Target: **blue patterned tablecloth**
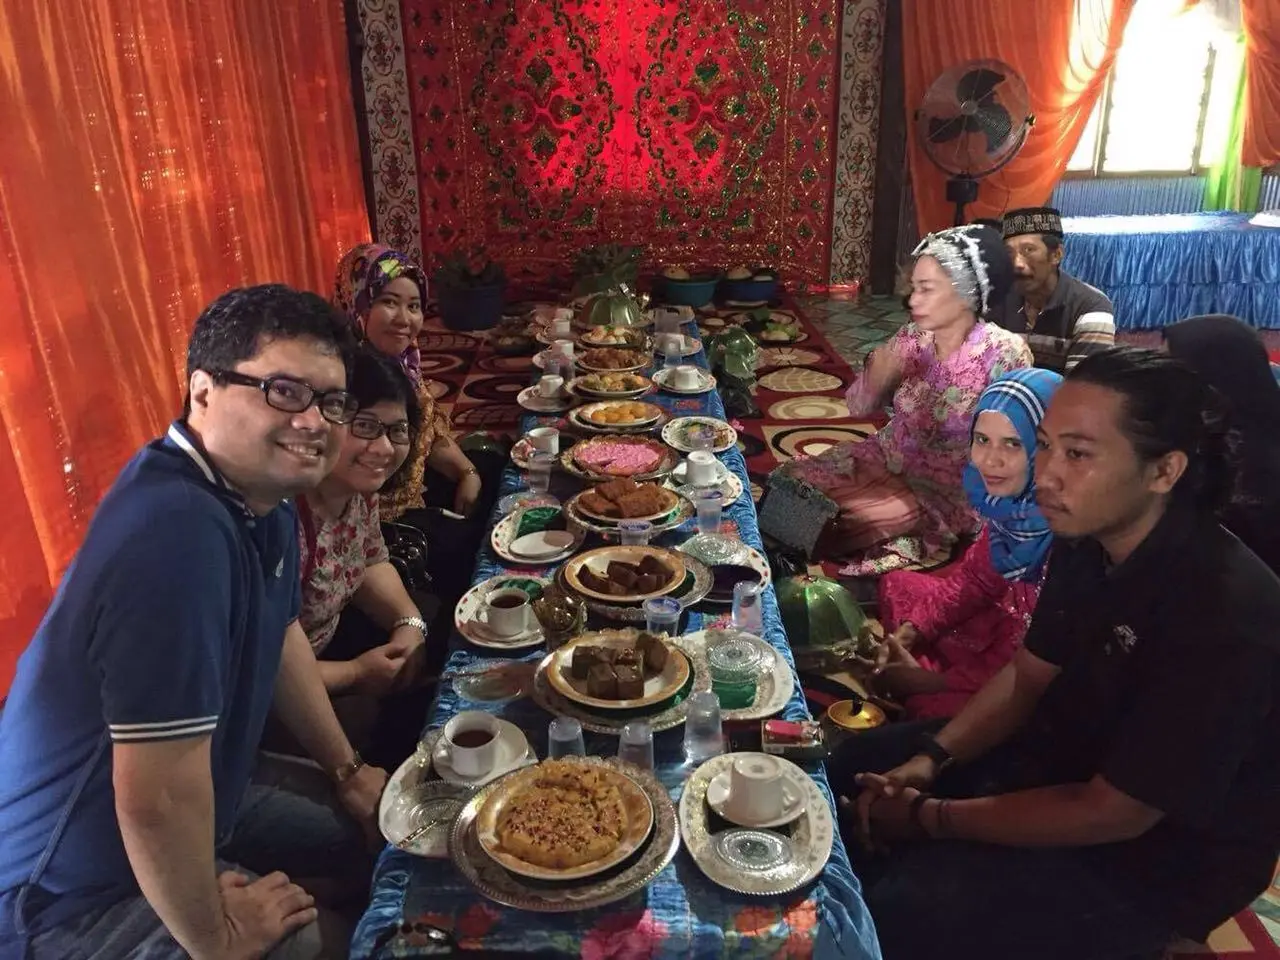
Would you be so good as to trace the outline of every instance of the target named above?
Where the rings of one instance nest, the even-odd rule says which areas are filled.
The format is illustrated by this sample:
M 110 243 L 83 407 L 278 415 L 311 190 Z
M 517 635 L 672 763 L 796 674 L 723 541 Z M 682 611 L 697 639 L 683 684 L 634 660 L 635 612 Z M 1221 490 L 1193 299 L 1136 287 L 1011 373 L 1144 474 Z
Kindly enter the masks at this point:
M 726 891 L 705 878 L 684 849 L 645 891 L 607 908 L 557 915 L 517 911 L 489 902 L 474 891 L 449 861 L 421 859 L 387 846 L 375 870 L 370 904 L 353 938 L 352 958 L 409 957 L 420 954 L 410 924 L 421 919 L 453 930 L 463 947 L 471 950 L 595 958 L 620 956 L 653 958 L 754 957 L 880 958 L 874 927 L 838 834 L 830 861 L 814 884 L 781 899 L 750 897 Z M 677 801 L 688 770 L 682 755 L 683 727 L 657 734 L 655 744 L 658 777 Z M 524 729 L 540 755 L 545 756 L 549 715 L 527 698 L 491 709 Z M 724 418 L 724 407 L 715 391 L 692 399 L 660 393 L 650 398 L 678 415 L 704 414 Z M 795 669 L 772 586 L 763 594 L 764 636 Z M 725 511 L 743 541 L 761 548 L 754 504 L 748 491 Z M 446 679 L 433 708 L 428 728 L 442 726 L 455 712 L 477 706 L 460 699 Z M 445 676 L 470 667 L 497 653 L 470 647 L 455 633 Z M 487 544 L 480 551 L 474 579 L 476 583 L 508 570 Z M 587 753 L 609 755 L 617 750 L 616 738 L 588 734 Z M 744 459 L 736 448 L 720 457 L 750 491 Z M 782 715 L 792 719 L 809 716 L 799 684 Z M 551 491 L 566 498 L 579 488 L 571 476 L 557 475 Z M 510 467 L 501 478 L 503 495 L 522 488 L 520 473 Z M 831 794 L 824 768 L 818 763 L 808 768 L 830 803 Z M 691 527 L 663 535 L 657 542 L 674 546 L 692 533 Z M 687 632 L 715 622 L 694 610 L 688 616 Z M 529 416 L 522 424 L 523 431 L 555 419 Z M 525 658 L 534 662 L 544 654 L 538 648 Z M 706 368 L 704 353 L 693 361 Z
M 1252 226 L 1248 214 L 1216 212 L 1184 215 L 1083 217 L 1064 219 L 1065 253 L 1063 267 L 1068 273 L 1104 291 L 1113 300 L 1118 330 L 1158 329 L 1191 316 L 1218 313 L 1235 315 L 1257 328 L 1280 330 L 1280 229 Z

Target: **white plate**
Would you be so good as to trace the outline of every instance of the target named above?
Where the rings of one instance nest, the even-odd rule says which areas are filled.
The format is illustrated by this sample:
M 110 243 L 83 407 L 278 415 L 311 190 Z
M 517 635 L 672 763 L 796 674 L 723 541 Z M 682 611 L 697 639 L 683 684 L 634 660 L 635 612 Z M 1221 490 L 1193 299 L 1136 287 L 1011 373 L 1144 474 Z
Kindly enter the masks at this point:
M 574 411 L 574 419 L 581 424 L 607 430 L 627 430 L 651 426 L 661 419 L 664 412 L 661 406 L 644 401 L 609 400 L 589 403 Z M 596 422 L 588 418 L 593 413 L 610 409 L 620 405 L 640 403 L 653 409 L 646 416 L 623 423 L 612 424 Z
M 538 645 L 543 642 L 543 634 L 540 626 L 531 613 L 529 629 L 517 636 L 508 638 L 498 636 L 490 631 L 483 618 L 484 600 L 490 592 L 511 581 L 535 580 L 545 588 L 551 581 L 545 578 L 525 577 L 503 574 L 488 579 L 470 588 L 460 599 L 455 607 L 455 628 L 469 642 L 477 646 L 496 649 L 516 649 Z
M 488 773 L 475 777 L 465 776 L 456 772 L 452 767 L 449 745 L 442 735 L 437 742 L 432 753 L 432 764 L 437 774 L 446 782 L 473 787 L 479 787 L 527 763 L 536 761 L 536 757 L 522 730 L 511 722 L 499 718 L 499 726 L 495 765 Z
M 515 566 L 534 566 L 555 563 L 572 556 L 580 546 L 586 534 L 586 530 L 574 531 L 575 538 L 573 543 L 561 553 L 545 558 L 534 558 L 517 555 L 511 552 L 510 546 L 514 533 L 518 528 L 518 522 L 522 512 L 518 510 L 500 520 L 492 529 L 490 536 L 490 544 L 496 554 L 502 559 Z
M 694 356 L 703 349 L 702 341 L 696 338 L 687 338 L 682 347 L 680 355 L 682 358 Z M 664 355 L 664 352 L 656 345 L 662 341 L 661 335 L 655 339 L 655 344 L 654 351 L 660 355 Z
M 725 708 L 720 711 L 723 720 L 749 720 L 762 719 L 779 714 L 786 706 L 795 692 L 795 678 L 791 667 L 784 657 L 766 641 L 751 634 L 735 631 L 736 634 L 768 649 L 772 659 L 771 675 L 760 679 L 757 685 L 756 699 L 750 706 L 738 708 Z M 682 635 L 672 642 L 692 656 L 705 658 L 707 641 L 722 631 L 700 630 Z
M 552 654 L 553 660 L 548 669 L 548 681 L 561 696 L 596 710 L 629 710 L 650 708 L 674 697 L 692 676 L 693 666 L 688 657 L 673 644 L 668 644 L 669 654 L 663 670 L 660 674 L 644 673 L 644 692 L 640 698 L 611 700 L 594 697 L 587 693 L 587 680 L 573 678 L 571 670 L 574 651 L 580 644 L 620 648 L 632 648 L 640 631 L 634 628 L 621 630 L 604 630 L 583 635 L 559 648 Z
M 527 534 L 512 541 L 508 548 L 512 554 L 525 559 L 542 560 L 559 555 L 572 546 L 576 538 L 573 533 L 567 530 L 549 530 Z
M 582 383 L 588 375 L 575 377 L 567 383 L 566 389 L 581 397 L 596 400 L 617 400 L 636 399 L 652 391 L 652 383 L 647 383 L 639 388 L 617 392 L 599 391 L 586 386 Z
M 716 378 L 706 371 L 699 369 L 699 384 L 694 387 L 680 387 L 671 382 L 673 378 L 673 368 L 661 368 L 654 372 L 651 378 L 663 391 L 681 395 L 694 395 L 708 392 L 716 388 L 717 384 Z
M 711 781 L 722 772 L 727 771 L 738 754 L 724 754 L 701 765 L 686 782 L 679 804 L 680 830 L 682 841 L 697 865 L 710 880 L 731 891 L 751 895 L 776 896 L 792 892 L 813 881 L 823 870 L 831 855 L 835 833 L 835 823 L 830 804 L 815 781 L 805 775 L 803 783 L 806 794 L 804 814 L 796 820 L 787 844 L 791 852 L 786 863 L 764 872 L 752 872 L 728 863 L 715 849 L 716 836 L 709 831 L 707 795 Z
M 710 452 L 717 453 L 725 452 L 735 446 L 738 438 L 736 430 L 725 421 L 710 417 L 698 416 L 679 417 L 670 421 L 663 427 L 661 436 L 664 443 L 682 452 L 690 452 L 694 449 L 688 438 L 689 431 L 696 427 L 710 427 L 715 430 L 715 441 Z
M 544 397 L 539 392 L 539 387 L 535 384 L 524 389 L 517 395 L 517 402 L 522 408 L 539 413 L 554 413 L 563 412 L 573 407 L 578 402 L 573 396 Z
M 788 824 L 805 812 L 807 793 L 802 783 L 796 783 L 790 770 L 784 772 L 784 808 L 778 816 L 762 820 L 755 820 L 737 815 L 734 811 L 730 798 L 731 771 L 725 770 L 714 777 L 708 785 L 707 802 L 716 813 L 727 821 L 741 826 L 759 829 L 774 828 Z M 799 768 L 795 768 L 801 777 L 805 776 Z
M 718 489 L 722 495 L 722 508 L 726 508 L 738 499 L 744 493 L 744 486 L 741 480 L 721 462 L 716 461 L 720 474 L 718 481 L 705 487 L 701 485 L 696 486 L 688 485 L 684 479 L 687 473 L 687 461 L 681 460 L 673 470 L 669 479 L 669 485 L 678 492 L 692 500 L 694 492 L 699 489 Z
M 388 843 L 416 856 L 435 858 L 448 858 L 448 837 L 452 823 L 451 813 L 454 804 L 460 811 L 473 792 L 467 787 L 427 779 L 430 773 L 432 748 L 441 731 L 433 730 L 426 734 L 417 751 L 402 763 L 390 777 L 379 801 L 378 822 L 380 831 Z M 439 817 L 443 821 L 419 834 L 409 843 L 404 842 L 424 824 Z

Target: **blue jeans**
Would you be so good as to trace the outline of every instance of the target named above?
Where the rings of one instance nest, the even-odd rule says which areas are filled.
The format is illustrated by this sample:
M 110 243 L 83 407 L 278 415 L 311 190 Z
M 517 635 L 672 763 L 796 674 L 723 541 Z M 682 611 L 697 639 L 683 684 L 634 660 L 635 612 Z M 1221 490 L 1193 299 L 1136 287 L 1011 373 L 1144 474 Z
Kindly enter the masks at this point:
M 1140 960 L 1160 957 L 1174 933 L 1167 924 L 1155 918 L 1130 892 L 1102 875 L 1074 848 L 1020 848 L 961 841 L 931 841 L 898 845 L 885 856 L 869 856 L 850 831 L 844 836 L 880 938 L 884 960 L 923 960 L 940 957 L 957 960 Z M 854 736 L 840 746 L 830 762 L 838 793 L 851 797 L 857 793 L 852 777 L 860 772 L 884 772 L 916 754 L 920 736 L 941 726 L 939 720 L 891 725 Z M 1018 781 L 1016 750 L 998 749 L 980 760 L 945 772 L 936 785 L 936 795 L 956 798 L 1000 793 Z
M 232 869 L 255 876 L 281 870 L 308 888 L 333 881 L 365 891 L 372 861 L 358 826 L 332 803 L 332 790 L 320 772 L 298 765 L 296 770 L 265 763 L 246 793 L 229 841 L 218 850 L 217 872 Z M 189 955 L 172 938 L 145 898 L 139 895 L 88 913 L 69 923 L 34 936 L 27 948 L 26 960 L 183 960 Z M 321 909 L 318 921 L 294 932 L 267 955 L 274 960 L 324 960 L 347 957 L 353 924 L 331 910 Z M 9 954 L 0 951 L 3 960 L 9 960 Z

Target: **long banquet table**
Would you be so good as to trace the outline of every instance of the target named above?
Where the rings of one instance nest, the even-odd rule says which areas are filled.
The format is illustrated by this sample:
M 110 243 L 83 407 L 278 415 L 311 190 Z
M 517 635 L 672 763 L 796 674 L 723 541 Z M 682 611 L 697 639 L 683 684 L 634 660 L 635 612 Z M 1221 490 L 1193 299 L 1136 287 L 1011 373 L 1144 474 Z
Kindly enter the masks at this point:
M 532 954 L 541 956 L 678 958 L 725 956 L 875 959 L 881 957 L 873 925 L 838 833 L 830 860 L 816 881 L 795 893 L 777 898 L 750 897 L 727 891 L 708 880 L 683 850 L 645 891 L 608 907 L 567 914 L 526 913 L 490 902 L 475 891 L 450 861 L 421 859 L 388 845 L 376 864 L 370 902 L 353 938 L 352 958 L 429 956 L 424 939 L 412 926 L 416 923 L 452 930 L 460 949 L 484 954 Z M 478 705 L 462 700 L 445 678 L 429 716 L 428 729 L 438 728 L 460 710 L 485 708 L 523 728 L 540 756 L 545 756 L 550 715 L 527 697 L 504 705 Z M 689 770 L 682 755 L 682 727 L 655 735 L 656 775 L 676 801 Z M 715 391 L 692 398 L 659 393 L 646 397 L 679 415 L 725 416 L 721 398 Z M 748 491 L 725 511 L 725 518 L 745 543 L 761 548 L 755 508 Z M 763 597 L 764 636 L 795 669 L 772 585 Z M 471 647 L 455 631 L 444 673 L 446 678 L 501 653 Z M 510 571 L 486 543 L 479 554 L 474 583 Z M 587 734 L 587 753 L 608 756 L 616 752 L 617 738 Z M 735 447 L 720 457 L 750 491 L 744 459 Z M 690 611 L 685 631 L 720 625 L 727 617 Z M 795 720 L 809 715 L 799 684 L 781 716 Z M 571 476 L 556 474 L 551 491 L 564 499 L 579 487 Z M 521 473 L 511 466 L 502 477 L 502 495 L 523 488 Z M 830 803 L 832 796 L 822 764 L 808 764 L 807 769 Z M 692 524 L 654 540 L 673 547 L 692 533 Z M 556 417 L 525 416 L 521 432 L 541 424 L 555 424 Z M 545 654 L 541 647 L 522 658 L 533 662 Z M 524 569 L 526 573 L 549 575 L 548 567 Z M 705 352 L 691 361 L 707 367 Z

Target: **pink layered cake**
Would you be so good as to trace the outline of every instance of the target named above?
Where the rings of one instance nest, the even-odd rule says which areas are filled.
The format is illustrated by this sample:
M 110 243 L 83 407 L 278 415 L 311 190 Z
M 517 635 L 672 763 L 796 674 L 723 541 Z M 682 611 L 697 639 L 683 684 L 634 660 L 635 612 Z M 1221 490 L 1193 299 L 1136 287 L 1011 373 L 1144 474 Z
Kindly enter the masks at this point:
M 667 456 L 666 448 L 656 441 L 646 438 L 612 437 L 601 437 L 578 444 L 573 450 L 574 462 L 585 471 L 599 476 L 632 477 L 650 472 L 658 468 Z

